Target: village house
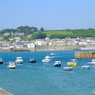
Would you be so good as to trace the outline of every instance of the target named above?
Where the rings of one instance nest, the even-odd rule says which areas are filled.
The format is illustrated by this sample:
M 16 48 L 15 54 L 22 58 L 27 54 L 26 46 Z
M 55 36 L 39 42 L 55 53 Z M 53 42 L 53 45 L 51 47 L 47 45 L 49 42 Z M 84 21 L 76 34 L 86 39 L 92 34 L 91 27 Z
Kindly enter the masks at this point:
M 9 33 L 4 33 L 4 36 L 9 36 L 11 34 Z
M 38 46 L 43 46 L 47 45 L 46 41 L 41 39 L 36 39 L 35 41 L 35 45 Z
M 21 42 L 16 42 L 14 46 L 15 46 L 15 48 L 19 49 L 28 48 L 26 49 L 30 48 L 34 48 L 35 46 L 34 42 L 23 42 L 19 41 Z
M 0 40 L 3 40 L 4 38 L 5 37 L 0 37 Z
M 4 49 L 10 49 L 10 42 L 5 42 L 7 41 L 1 43 L 1 48 Z
M 24 33 L 16 33 L 13 35 L 18 36 L 24 36 Z
M 32 36 L 32 34 L 30 34 L 26 36 L 28 37 L 26 38 L 31 38 Z

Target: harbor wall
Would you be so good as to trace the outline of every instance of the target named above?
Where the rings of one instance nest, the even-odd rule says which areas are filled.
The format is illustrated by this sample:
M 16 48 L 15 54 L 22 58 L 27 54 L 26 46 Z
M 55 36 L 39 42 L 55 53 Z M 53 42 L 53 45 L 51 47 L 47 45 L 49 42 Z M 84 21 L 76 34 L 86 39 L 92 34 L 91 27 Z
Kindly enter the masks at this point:
M 75 58 L 95 58 L 95 52 L 75 52 Z
M 7 49 L 0 49 L 0 51 L 4 51 L 13 52 L 18 52 L 31 51 L 42 51 L 55 50 L 69 50 L 80 49 L 80 47 L 79 46 L 75 46 L 74 44 L 74 46 L 70 45 L 65 45 L 67 46 L 37 46 L 33 48 L 21 48 Z

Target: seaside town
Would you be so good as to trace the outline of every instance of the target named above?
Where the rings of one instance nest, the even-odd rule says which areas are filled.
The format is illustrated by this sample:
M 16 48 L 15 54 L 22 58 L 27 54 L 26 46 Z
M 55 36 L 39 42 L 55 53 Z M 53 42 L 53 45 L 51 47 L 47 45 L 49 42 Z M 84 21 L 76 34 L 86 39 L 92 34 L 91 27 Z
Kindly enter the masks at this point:
M 94 50 L 95 48 L 95 38 L 91 37 L 88 37 L 84 39 L 80 38 L 76 37 L 78 38 L 74 38 L 66 37 L 63 39 L 55 38 L 57 39 L 51 39 L 48 37 L 47 37 L 44 39 L 37 39 L 30 41 L 23 41 L 20 36 L 20 35 L 24 35 L 23 33 L 21 34 L 18 33 L 17 35 L 19 36 L 10 39 L 9 37 L 9 41 L 2 41 L 3 37 L 0 37 L 0 51 L 35 51 L 50 50 L 71 50 L 78 49 L 82 50 L 89 49 Z M 31 37 L 31 35 L 28 35 L 28 37 Z M 8 36 L 8 34 L 3 34 L 6 35 Z

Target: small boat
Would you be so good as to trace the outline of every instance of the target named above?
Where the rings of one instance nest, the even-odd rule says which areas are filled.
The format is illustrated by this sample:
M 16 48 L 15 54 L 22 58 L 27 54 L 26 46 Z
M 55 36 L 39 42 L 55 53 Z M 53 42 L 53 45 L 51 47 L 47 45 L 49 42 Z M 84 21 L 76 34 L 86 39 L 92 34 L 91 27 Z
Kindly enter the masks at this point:
M 90 65 L 87 63 L 85 63 L 81 68 L 85 70 L 90 69 Z
M 15 62 L 11 61 L 10 61 L 8 66 L 6 67 L 9 69 L 16 69 L 16 67 Z
M 3 64 L 3 61 L 1 57 L 0 60 L 0 64 Z
M 54 66 L 59 67 L 61 66 L 61 61 L 55 61 Z
M 36 63 L 36 60 L 34 58 L 30 58 L 30 63 Z
M 52 60 L 48 58 L 46 58 L 41 61 L 45 63 L 50 63 Z
M 22 57 L 17 57 L 15 62 L 19 64 L 22 64 L 23 62 L 23 61 Z
M 67 62 L 67 65 L 72 66 L 77 66 L 78 64 L 76 59 L 71 59 L 71 62 Z
M 73 70 L 73 67 L 69 66 L 65 66 L 64 68 L 63 66 L 64 71 L 69 71 Z
M 56 53 L 52 53 L 49 55 L 56 55 Z
M 47 59 L 51 58 L 51 56 L 48 56 L 48 55 L 44 58 Z
M 95 65 L 95 59 L 93 59 L 89 62 L 88 63 L 88 64 L 93 65 Z

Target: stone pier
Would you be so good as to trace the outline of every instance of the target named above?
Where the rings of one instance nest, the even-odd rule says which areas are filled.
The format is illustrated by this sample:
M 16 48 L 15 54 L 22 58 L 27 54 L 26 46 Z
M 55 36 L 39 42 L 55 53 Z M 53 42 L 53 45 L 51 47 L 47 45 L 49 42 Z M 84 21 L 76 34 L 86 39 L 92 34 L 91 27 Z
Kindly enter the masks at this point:
M 95 52 L 75 52 L 75 58 L 95 58 Z

